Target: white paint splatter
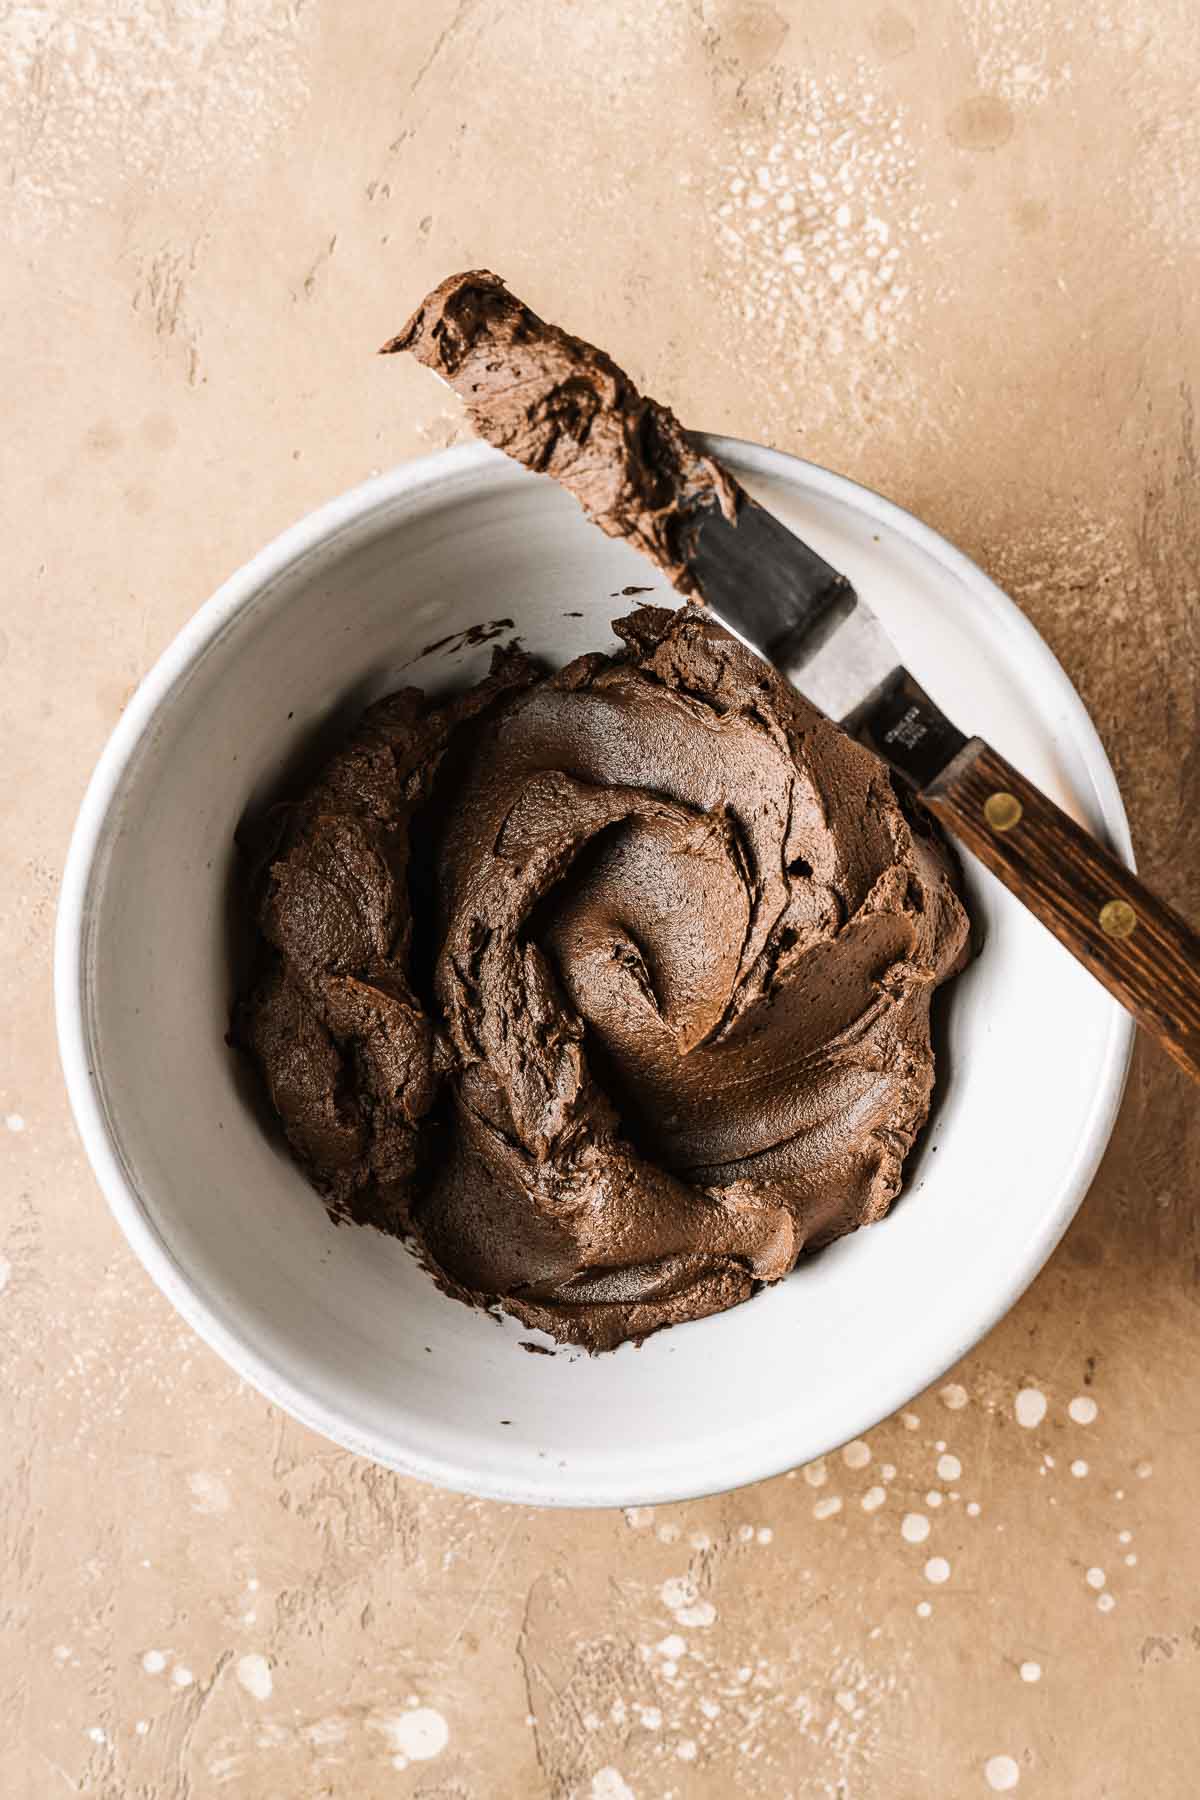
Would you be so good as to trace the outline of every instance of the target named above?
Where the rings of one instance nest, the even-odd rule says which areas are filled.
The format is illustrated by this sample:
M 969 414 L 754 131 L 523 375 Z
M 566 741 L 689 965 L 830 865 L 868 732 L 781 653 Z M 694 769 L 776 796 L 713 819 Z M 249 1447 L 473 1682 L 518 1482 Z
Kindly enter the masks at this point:
M 172 1672 L 172 1681 L 177 1687 L 184 1688 L 193 1684 L 194 1680 L 193 1672 L 186 1666 L 181 1664 L 176 1666 Z
M 896 1466 L 890 1463 L 886 1463 L 881 1466 L 880 1474 L 882 1479 L 885 1483 L 889 1482 L 895 1478 L 897 1471 Z
M 975 1501 L 967 1502 L 966 1511 L 969 1517 L 975 1518 L 979 1516 L 981 1512 L 981 1507 L 979 1503 Z
M 900 1530 L 902 1538 L 910 1544 L 920 1544 L 930 1536 L 930 1520 L 923 1513 L 909 1512 L 901 1521 Z
M 610 1765 L 599 1770 L 593 1775 L 591 1788 L 592 1800 L 637 1800 L 634 1791 L 626 1783 L 617 1769 Z
M 1085 1578 L 1089 1586 L 1097 1590 L 1104 1588 L 1106 1584 L 1106 1576 L 1104 1570 L 1096 1565 L 1087 1569 Z
M 887 1490 L 882 1486 L 872 1486 L 863 1496 L 861 1502 L 862 1509 L 869 1513 L 876 1511 L 885 1504 L 887 1497 Z
M 1074 1478 L 1081 1479 L 1087 1476 L 1089 1472 L 1089 1465 L 1085 1459 L 1074 1459 L 1070 1465 L 1070 1473 Z
M 813 1514 L 819 1521 L 834 1516 L 842 1510 L 842 1501 L 840 1497 L 835 1495 L 817 1501 L 813 1509 Z
M 62 1665 L 69 1661 L 72 1653 L 70 1647 L 65 1645 L 60 1645 L 55 1647 L 52 1653 L 55 1661 L 59 1664 Z
M 148 1734 L 150 1728 L 149 1721 L 142 1719 L 138 1719 L 135 1724 L 135 1731 L 138 1736 L 144 1736 Z
M 1104 1613 L 1112 1611 L 1116 1603 L 1115 1598 L 1110 1592 L 1103 1592 L 1098 1597 L 1096 1602 L 1098 1610 Z
M 932 1615 L 933 1609 L 932 1604 L 925 1600 L 918 1602 L 915 1608 L 916 1614 L 923 1619 L 927 1619 Z
M 696 1759 L 698 1747 L 695 1741 L 691 1739 L 681 1739 L 675 1747 L 675 1754 L 678 1759 L 690 1763 Z
M 707 1599 L 701 1599 L 692 1604 L 679 1608 L 675 1615 L 678 1622 L 688 1628 L 707 1629 L 715 1623 L 718 1615 L 715 1605 Z
M 1018 1424 L 1027 1429 L 1036 1428 L 1044 1419 L 1047 1409 L 1046 1396 L 1036 1387 L 1027 1387 L 1018 1391 L 1014 1404 L 1014 1412 Z
M 258 1653 L 248 1653 L 240 1657 L 236 1666 L 237 1679 L 244 1689 L 256 1700 L 263 1701 L 271 1696 L 273 1689 L 273 1680 L 271 1668 L 265 1656 Z
M 19 1113 L 11 1112 L 5 1116 L 5 1125 L 8 1131 L 15 1134 L 23 1132 L 25 1128 L 25 1120 Z
M 756 1541 L 759 1546 L 768 1546 L 773 1540 L 774 1533 L 770 1527 L 760 1527 L 756 1533 Z
M 431 1707 L 419 1707 L 397 1714 L 379 1713 L 369 1716 L 366 1722 L 368 1728 L 382 1734 L 393 1754 L 393 1766 L 402 1767 L 408 1762 L 432 1760 L 442 1752 L 449 1740 L 448 1726 L 443 1716 Z
M 86 1729 L 86 1734 L 89 1739 L 95 1743 L 102 1745 L 107 1744 L 107 1735 L 103 1728 L 99 1726 L 93 1726 Z
M 950 1383 L 943 1387 L 940 1392 L 941 1401 L 949 1410 L 960 1410 L 968 1404 L 968 1394 L 966 1389 L 958 1383 Z
M 1002 1754 L 990 1757 L 984 1767 L 985 1778 L 990 1788 L 995 1792 L 1006 1792 L 1017 1788 L 1020 1778 L 1018 1765 L 1011 1756 Z
M 958 1457 L 948 1453 L 940 1456 L 937 1465 L 937 1473 L 940 1479 L 946 1482 L 956 1481 L 962 1475 L 962 1464 Z
M 1127 1529 L 1123 1529 L 1118 1534 L 1118 1541 L 1122 1544 L 1127 1544 L 1133 1541 L 1133 1535 L 1131 1531 Z
M 1135 1474 L 1140 1479 L 1148 1479 L 1153 1473 L 1153 1464 L 1147 1460 L 1143 1460 L 1136 1465 Z
M 1137 1566 L 1138 1558 L 1136 1553 L 1130 1552 L 1124 1558 L 1125 1566 L 1132 1567 Z
M 1020 1666 L 1020 1677 L 1022 1681 L 1031 1684 L 1040 1681 L 1042 1674 L 1042 1667 L 1037 1661 L 1024 1661 Z
M 208 1515 L 219 1515 L 230 1511 L 231 1497 L 227 1484 L 220 1477 L 204 1471 L 196 1471 L 188 1475 L 188 1486 L 192 1495 L 191 1507 L 193 1511 Z
M 902 1423 L 905 1429 L 911 1432 L 916 1431 L 920 1425 L 920 1420 L 919 1415 L 906 1411 L 901 1414 Z
M 842 1458 L 847 1467 L 856 1470 L 866 1467 L 870 1463 L 872 1454 L 870 1448 L 864 1440 L 853 1440 L 842 1449 Z
M 738 1529 L 737 1534 L 738 1540 L 744 1543 L 749 1543 L 754 1540 L 755 1532 L 754 1527 L 748 1523 L 741 1525 Z
M 1073 1398 L 1068 1405 L 1068 1415 L 1075 1423 L 1086 1426 L 1094 1422 L 1098 1414 L 1099 1409 L 1097 1403 L 1091 1396 L 1081 1395 Z
M 149 1674 L 159 1674 L 165 1669 L 167 1660 L 165 1653 L 155 1649 L 150 1649 L 145 1652 L 142 1658 L 143 1669 Z
M 924 1573 L 927 1580 L 934 1584 L 939 1585 L 944 1583 L 949 1579 L 951 1572 L 951 1566 L 947 1559 L 940 1557 L 933 1557 L 926 1563 Z
M 812 1487 L 816 1488 L 824 1485 L 828 1477 L 828 1472 L 824 1458 L 819 1458 L 804 1467 L 803 1472 L 805 1481 Z
M 665 1657 L 677 1660 L 685 1654 L 687 1647 L 686 1640 L 680 1635 L 673 1633 L 663 1638 L 656 1646 L 657 1651 Z
M 654 1731 L 661 1729 L 663 1720 L 661 1710 L 657 1707 L 641 1705 L 635 1705 L 634 1709 L 642 1726 L 647 1730 Z
M 659 1541 L 665 1544 L 671 1544 L 677 1542 L 681 1535 L 681 1527 L 675 1523 L 665 1523 L 657 1529 L 657 1536 Z
M 633 1506 L 624 1509 L 624 1515 L 627 1525 L 631 1528 L 636 1530 L 646 1528 L 653 1522 L 653 1508 L 646 1506 Z
M 689 1536 L 689 1543 L 692 1548 L 698 1551 L 705 1551 L 711 1548 L 712 1540 L 708 1533 L 703 1531 L 693 1531 Z

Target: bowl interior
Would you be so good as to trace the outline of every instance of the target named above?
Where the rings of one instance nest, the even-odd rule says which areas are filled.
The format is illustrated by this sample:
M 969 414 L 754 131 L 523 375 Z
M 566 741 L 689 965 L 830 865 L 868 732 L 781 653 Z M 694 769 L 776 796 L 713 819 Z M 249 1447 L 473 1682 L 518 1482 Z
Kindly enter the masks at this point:
M 524 1354 L 531 1333 L 446 1300 L 400 1244 L 366 1230 L 338 1227 L 259 1121 L 252 1093 L 225 1039 L 232 988 L 230 911 L 236 823 L 366 702 L 408 681 L 439 690 L 478 679 L 491 647 L 452 636 L 499 619 L 550 664 L 613 642 L 608 622 L 637 602 L 620 591 L 654 585 L 653 601 L 674 601 L 637 556 L 589 526 L 567 495 L 474 446 L 386 476 L 327 508 L 266 551 L 195 619 L 136 697 L 92 785 L 71 858 L 60 974 L 65 1063 L 90 1154 L 133 1244 L 186 1317 L 244 1374 L 304 1420 L 356 1450 L 411 1473 L 498 1497 L 570 1504 L 616 1504 L 680 1497 L 760 1477 L 819 1453 L 874 1423 L 939 1373 L 1007 1307 L 1040 1266 L 1083 1194 L 1118 1102 L 1131 1032 L 1123 1012 L 988 875 L 971 865 L 968 898 L 984 951 L 944 998 L 940 1099 L 905 1193 L 888 1220 L 837 1245 L 747 1306 L 601 1358 Z M 964 727 L 982 732 L 1076 816 L 1127 851 L 1123 816 L 1101 748 L 1065 676 L 1020 616 L 971 565 L 897 509 L 795 459 L 726 442 L 720 450 L 750 487 L 849 574 L 887 621 L 913 670 Z

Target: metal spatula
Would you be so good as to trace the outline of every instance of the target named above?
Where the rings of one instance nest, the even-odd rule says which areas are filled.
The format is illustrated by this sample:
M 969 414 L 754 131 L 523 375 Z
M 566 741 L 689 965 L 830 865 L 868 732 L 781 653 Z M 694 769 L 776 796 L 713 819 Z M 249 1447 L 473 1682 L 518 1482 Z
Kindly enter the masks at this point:
M 907 672 L 875 615 L 846 579 L 744 492 L 681 427 L 671 411 L 646 397 L 606 354 L 539 318 L 487 270 L 451 276 L 433 291 L 385 351 L 409 350 L 456 388 L 481 434 L 531 468 L 561 480 L 603 528 L 654 557 L 681 592 L 703 602 L 724 625 L 897 771 L 950 833 L 963 842 L 1118 999 L 1192 1077 L 1200 1080 L 1200 936 L 981 738 L 964 736 Z
M 892 765 L 951 834 L 963 842 L 1110 991 L 1191 1077 L 1200 1080 L 1200 938 L 1179 915 L 1157 898 L 1109 852 L 979 737 L 966 737 L 908 673 L 877 617 L 848 581 L 749 496 L 742 495 L 732 520 L 714 503 L 694 509 L 691 566 L 697 596 L 728 629 L 780 671 L 827 714 Z

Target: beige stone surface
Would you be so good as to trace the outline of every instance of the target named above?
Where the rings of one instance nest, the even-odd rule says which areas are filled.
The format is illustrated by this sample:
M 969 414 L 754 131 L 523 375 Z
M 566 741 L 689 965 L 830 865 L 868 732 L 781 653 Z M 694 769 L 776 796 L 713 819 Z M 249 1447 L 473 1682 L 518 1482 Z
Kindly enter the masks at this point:
M 690 422 L 793 448 L 881 488 L 946 531 L 1004 584 L 1058 652 L 1093 713 L 1125 790 L 1142 870 L 1181 909 L 1200 915 L 1200 533 L 1194 412 L 1200 278 L 1199 22 L 1193 0 L 421 0 L 32 0 L 0 8 L 0 165 L 4 170 L 0 910 L 0 1535 L 0 1795 L 478 1800 L 721 1800 L 738 1793 L 862 1800 L 989 1795 L 1186 1800 L 1200 1791 L 1198 1096 L 1143 1043 L 1109 1155 L 1072 1232 L 1032 1290 L 941 1388 L 826 1463 L 742 1492 L 647 1514 L 550 1515 L 436 1493 L 359 1463 L 280 1416 L 189 1334 L 143 1275 L 103 1206 L 67 1116 L 51 1027 L 50 956 L 56 886 L 72 818 L 91 765 L 138 679 L 211 588 L 281 527 L 371 471 L 461 436 L 459 414 L 426 373 L 370 354 L 432 282 L 459 265 L 490 264 L 543 311 L 608 346 Z M 1039 1423 L 1017 1418 L 1019 1388 L 1045 1396 Z

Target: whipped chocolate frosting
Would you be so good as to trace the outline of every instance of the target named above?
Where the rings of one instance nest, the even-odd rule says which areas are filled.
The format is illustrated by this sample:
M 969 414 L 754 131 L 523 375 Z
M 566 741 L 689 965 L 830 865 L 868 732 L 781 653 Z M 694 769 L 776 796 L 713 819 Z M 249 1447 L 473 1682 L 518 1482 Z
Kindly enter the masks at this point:
M 434 1275 L 459 1298 L 502 1308 L 559 1339 L 598 1350 L 731 1306 L 790 1271 L 798 1256 L 884 1214 L 895 1195 L 934 1083 L 928 1016 L 933 989 L 962 964 L 968 929 L 945 846 L 922 812 L 899 797 L 885 768 L 698 609 L 644 608 L 616 624 L 623 651 L 585 656 L 547 676 L 517 650 L 498 651 L 487 682 L 444 705 L 409 689 L 373 707 L 309 794 L 275 813 L 254 888 L 261 963 L 234 1030 L 257 1058 L 291 1147 L 335 1214 L 411 1236 Z
M 695 447 L 670 409 L 643 395 L 606 353 L 540 318 L 509 292 L 500 278 L 483 269 L 450 276 L 428 295 L 400 333 L 381 348 L 384 354 L 406 350 L 445 379 L 461 397 L 478 434 L 532 470 L 552 476 L 575 496 L 591 520 L 609 535 L 624 538 L 655 562 L 681 595 L 697 592 L 690 560 L 699 507 L 714 500 L 732 517 L 744 493 L 728 471 Z

